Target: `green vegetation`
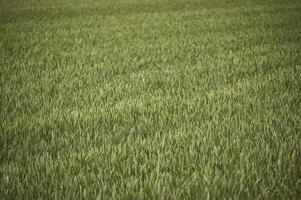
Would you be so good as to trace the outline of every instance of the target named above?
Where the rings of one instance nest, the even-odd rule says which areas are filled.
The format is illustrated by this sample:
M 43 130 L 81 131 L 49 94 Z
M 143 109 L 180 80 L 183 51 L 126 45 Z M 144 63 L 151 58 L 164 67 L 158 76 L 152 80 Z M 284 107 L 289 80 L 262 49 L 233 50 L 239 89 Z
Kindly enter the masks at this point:
M 224 199 L 299 199 L 301 192 L 301 1 L 259 0 L 94 0 L 0 0 L 0 199 Z

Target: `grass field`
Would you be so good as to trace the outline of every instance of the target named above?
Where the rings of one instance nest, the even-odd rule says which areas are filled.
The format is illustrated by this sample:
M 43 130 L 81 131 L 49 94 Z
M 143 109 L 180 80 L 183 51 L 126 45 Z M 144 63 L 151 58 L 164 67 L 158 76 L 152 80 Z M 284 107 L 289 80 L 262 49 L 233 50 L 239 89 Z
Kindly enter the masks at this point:
M 301 199 L 301 1 L 297 0 L 244 0 L 59 0 L 0 0 L 0 199 L 214 199 Z

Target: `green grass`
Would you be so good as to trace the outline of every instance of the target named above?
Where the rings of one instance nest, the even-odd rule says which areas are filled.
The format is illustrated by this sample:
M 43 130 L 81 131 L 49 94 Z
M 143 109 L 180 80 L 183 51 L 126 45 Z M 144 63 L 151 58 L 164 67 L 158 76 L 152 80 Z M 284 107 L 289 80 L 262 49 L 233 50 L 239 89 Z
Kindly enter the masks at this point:
M 301 1 L 251 0 L 100 0 L 0 0 L 0 199 L 299 199 L 301 192 Z

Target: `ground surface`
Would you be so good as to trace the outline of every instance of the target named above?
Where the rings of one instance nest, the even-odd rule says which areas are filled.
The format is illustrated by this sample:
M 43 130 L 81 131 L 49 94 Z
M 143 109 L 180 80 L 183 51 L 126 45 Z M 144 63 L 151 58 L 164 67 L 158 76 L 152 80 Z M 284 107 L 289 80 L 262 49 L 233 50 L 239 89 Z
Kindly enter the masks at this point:
M 225 198 L 254 199 L 298 199 L 301 192 L 301 39 L 301 1 L 186 0 L 89 0 L 0 0 L 0 186 L 0 199 L 95 199 L 118 198 L 137 199 L 145 198 L 162 199 L 220 199 Z

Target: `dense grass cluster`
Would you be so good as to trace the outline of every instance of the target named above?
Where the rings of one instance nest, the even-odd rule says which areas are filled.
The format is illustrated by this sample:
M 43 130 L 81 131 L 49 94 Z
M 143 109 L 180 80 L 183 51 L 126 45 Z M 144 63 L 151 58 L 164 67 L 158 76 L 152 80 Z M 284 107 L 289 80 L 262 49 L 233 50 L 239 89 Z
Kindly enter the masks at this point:
M 0 199 L 206 199 L 297 199 L 301 197 L 301 1 L 260 0 L 110 0 L 0 0 Z

